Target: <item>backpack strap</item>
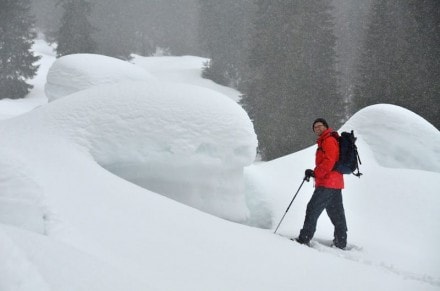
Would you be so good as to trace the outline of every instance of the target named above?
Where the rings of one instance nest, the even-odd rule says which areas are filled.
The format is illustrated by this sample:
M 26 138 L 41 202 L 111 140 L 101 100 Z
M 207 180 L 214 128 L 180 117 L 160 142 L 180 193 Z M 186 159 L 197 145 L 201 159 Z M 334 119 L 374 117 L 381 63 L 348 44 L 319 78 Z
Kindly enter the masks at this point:
M 332 131 L 329 136 L 333 137 L 337 140 L 335 141 L 339 141 L 340 136 L 338 132 L 336 131 Z
M 357 146 L 355 145 L 354 144 L 355 149 L 354 147 L 356 157 L 359 163 L 358 163 L 357 168 L 357 173 L 355 173 L 353 172 L 354 175 L 360 178 L 361 174 L 362 175 L 364 174 L 360 173 L 359 166 L 359 164 L 361 164 L 360 156 L 359 155 L 357 150 Z
M 360 173 L 359 166 L 359 164 L 362 164 L 360 158 L 359 154 L 357 150 L 357 147 L 355 143 L 353 143 L 354 147 L 355 154 L 358 161 L 359 162 L 357 166 L 357 173 L 352 173 L 356 176 L 360 178 L 361 174 L 362 175 L 364 174 Z M 354 132 L 352 129 L 351 133 L 354 137 Z M 355 138 L 355 142 L 356 140 L 358 138 Z

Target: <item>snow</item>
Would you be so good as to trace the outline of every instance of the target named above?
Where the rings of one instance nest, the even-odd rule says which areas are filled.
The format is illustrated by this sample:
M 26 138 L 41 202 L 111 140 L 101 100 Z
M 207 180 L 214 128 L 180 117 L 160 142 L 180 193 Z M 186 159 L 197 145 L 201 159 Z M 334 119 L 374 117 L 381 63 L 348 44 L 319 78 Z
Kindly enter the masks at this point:
M 200 78 L 201 69 L 208 60 L 209 59 L 193 56 L 185 56 L 177 57 L 173 56 L 151 57 L 147 58 L 136 55 L 134 55 L 132 62 L 140 67 L 144 68 L 158 79 L 170 82 L 190 84 L 214 90 L 227 96 L 235 101 L 240 100 L 241 93 L 232 88 L 226 87 L 218 84 L 208 79 Z
M 13 127 L 29 128 L 31 124 L 43 136 L 45 131 L 56 132 L 58 144 L 63 140 L 82 147 L 99 165 L 123 178 L 149 189 L 215 215 L 234 221 L 245 221 L 248 215 L 243 188 L 243 167 L 251 164 L 255 158 L 257 142 L 252 123 L 246 113 L 236 102 L 214 91 L 190 85 L 155 82 L 141 82 L 126 81 L 110 85 L 100 85 L 74 93 L 24 116 L 15 118 Z M 16 143 L 24 143 L 21 135 Z M 13 141 L 13 136 L 7 140 Z
M 215 215 L 234 221 L 246 221 L 248 214 L 243 188 L 243 167 L 251 164 L 256 154 L 257 142 L 252 123 L 243 109 L 235 102 L 229 98 L 212 90 L 187 84 L 166 82 L 146 78 L 142 81 L 128 81 L 137 78 L 131 77 L 124 81 L 124 75 L 135 75 L 140 70 L 130 63 L 136 70 L 119 75 L 121 65 L 109 57 L 108 62 L 102 69 L 106 78 L 101 78 L 95 66 L 91 83 L 82 73 L 73 84 L 97 84 L 88 89 L 80 89 L 81 85 L 76 86 L 77 92 L 64 97 L 68 100 L 43 108 L 44 128 L 55 127 L 62 132 L 69 132 L 69 138 L 74 139 L 76 143 L 84 146 L 98 164 L 117 175 L 146 188 Z M 75 79 L 72 71 L 87 71 L 87 68 L 72 70 L 88 64 L 103 62 L 103 58 L 80 54 L 63 57 L 57 60 L 49 71 L 48 82 L 67 84 L 67 80 Z M 107 84 L 101 80 L 106 79 L 110 71 L 114 77 L 108 79 L 121 81 Z M 58 72 L 57 76 L 70 76 L 61 81 L 53 76 L 52 72 Z M 43 124 L 32 119 L 31 124 Z M 109 69 L 116 62 L 116 69 Z
M 381 165 L 386 167 L 416 169 L 440 172 L 440 137 L 436 128 L 418 115 L 408 110 L 398 106 L 381 104 L 380 106 L 371 106 L 362 110 L 345 125 L 344 130 L 350 128 L 357 128 L 359 133 L 365 136 L 365 140 L 372 149 L 377 162 Z M 409 142 L 411 146 L 407 146 Z
M 114 84 L 123 81 L 131 80 L 136 81 L 148 81 L 153 79 L 152 75 L 143 69 L 121 60 L 107 56 L 91 54 L 75 54 L 62 57 L 56 60 L 50 68 L 47 74 L 47 81 L 45 87 L 45 93 L 49 101 L 53 101 L 68 95 L 82 90 L 100 85 L 109 84 Z
M 24 100 L 1 100 L 0 105 L 0 130 L 2 138 L 0 155 L 0 290 L 97 290 L 407 290 L 440 290 L 440 260 L 437 247 L 440 241 L 439 197 L 437 187 L 440 132 L 420 117 L 402 108 L 383 104 L 360 110 L 340 130 L 355 130 L 362 162 L 363 177 L 346 176 L 343 193 L 352 250 L 343 251 L 322 246 L 319 242 L 331 241 L 333 229 L 325 213 L 320 218 L 313 248 L 296 244 L 283 236 L 295 237 L 302 225 L 306 204 L 313 191 L 312 182 L 304 184 L 278 231 L 281 236 L 272 233 L 299 186 L 305 169 L 313 165 L 315 146 L 270 162 L 252 162 L 252 147 L 257 144 L 248 118 L 232 97 L 200 78 L 201 57 L 135 57 L 133 64 L 154 77 L 135 81 L 119 78 L 116 85 L 98 82 L 48 104 L 42 90 L 50 66 L 55 60 L 49 49 L 40 42 L 33 48 L 43 56 L 34 90 Z M 236 196 L 221 197 L 222 187 L 241 187 L 249 217 L 243 224 L 223 219 L 228 209 L 214 215 L 208 213 L 217 202 L 226 202 Z M 170 197 L 179 192 L 184 199 L 180 202 L 147 189 L 136 177 L 155 173 L 161 176 L 154 186 L 168 188 Z M 195 185 L 203 190 L 207 208 L 202 211 L 191 206 L 188 189 Z M 239 177 L 235 185 L 227 185 L 221 176 Z M 115 62 L 111 60 L 102 67 L 104 75 Z M 95 70 L 92 80 L 100 80 L 99 69 Z M 182 181 L 185 172 L 191 174 L 186 183 Z M 81 83 L 72 76 L 72 83 Z

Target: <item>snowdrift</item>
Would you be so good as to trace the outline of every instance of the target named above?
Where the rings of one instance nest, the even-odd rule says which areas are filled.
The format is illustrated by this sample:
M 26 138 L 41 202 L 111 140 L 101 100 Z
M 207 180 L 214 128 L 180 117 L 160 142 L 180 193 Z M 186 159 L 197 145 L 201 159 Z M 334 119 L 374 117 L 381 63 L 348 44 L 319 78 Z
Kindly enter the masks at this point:
M 403 108 L 385 104 L 367 107 L 355 114 L 339 131 L 354 130 L 358 138 L 357 143 L 362 162 L 361 171 L 364 175 L 360 178 L 345 175 L 344 203 L 348 226 L 348 241 L 356 246 L 363 245 L 362 254 L 348 254 L 343 257 L 351 260 L 373 265 L 382 265 L 386 270 L 419 281 L 428 282 L 437 288 L 440 284 L 439 278 L 433 274 L 433 270 L 440 268 L 440 260 L 435 251 L 440 240 L 440 215 L 438 211 L 440 198 L 434 182 L 440 177 L 440 173 L 437 169 L 440 132 L 422 118 Z M 261 218 L 272 217 L 272 227 L 278 223 L 299 186 L 304 175 L 304 170 L 313 166 L 316 147 L 314 146 L 297 153 L 266 163 L 252 165 L 246 169 L 245 175 L 248 187 L 254 197 L 253 202 L 260 211 L 259 213 L 251 207 L 251 213 L 260 215 L 254 220 L 256 225 L 264 224 Z M 307 204 L 313 191 L 313 183 L 306 183 L 302 188 L 278 232 L 285 236 L 296 237 L 303 224 Z M 315 238 L 319 241 L 330 241 L 333 236 L 333 226 L 324 211 L 320 217 Z M 271 215 L 266 214 L 263 209 L 270 210 Z M 424 144 L 422 149 L 420 144 L 422 140 Z
M 82 90 L 96 86 L 107 84 L 114 84 L 123 81 L 131 80 L 134 81 L 148 81 L 152 82 L 155 78 L 151 74 L 139 67 L 124 61 L 114 58 L 106 56 L 93 54 L 73 54 L 58 58 L 51 66 L 47 74 L 47 80 L 45 86 L 45 92 L 49 102 Z
M 234 221 L 244 221 L 248 215 L 243 186 L 243 167 L 251 164 L 255 158 L 257 142 L 252 124 L 244 110 L 231 100 L 213 91 L 189 85 L 177 84 L 173 85 L 157 82 L 148 83 L 127 81 L 112 85 L 102 85 L 72 94 L 62 100 L 39 109 L 22 118 L 18 117 L 11 126 L 4 130 L 4 137 L 9 129 L 18 127 L 27 128 L 31 125 L 35 128 L 40 127 L 40 135 L 43 140 L 55 134 L 57 138 L 74 146 L 80 146 L 100 165 L 118 175 L 141 186 L 212 214 Z M 22 138 L 16 143 L 23 143 Z
M 438 133 L 419 118 L 401 108 L 379 105 L 362 110 L 344 125 L 343 130 L 354 129 L 358 134 L 364 177 L 347 177 L 344 198 L 349 230 L 349 243 L 356 246 L 353 251 L 344 252 L 325 247 L 307 248 L 267 230 L 230 222 L 169 199 L 130 182 L 142 183 L 140 176 L 152 174 L 161 175 L 164 185 L 154 176 L 158 187 L 173 187 L 172 191 L 188 191 L 187 187 L 198 187 L 206 205 L 219 200 L 232 175 L 244 178 L 247 207 L 251 214 L 248 223 L 269 228 L 280 219 L 303 177 L 304 169 L 313 165 L 315 147 L 266 163 L 254 163 L 242 172 L 243 166 L 252 162 L 256 143 L 251 124 L 242 109 L 208 90 L 179 85 L 185 78 L 176 76 L 176 83 L 129 82 L 85 88 L 26 114 L 0 122 L 1 145 L 0 150 L 0 278 L 0 290 L 64 291 L 177 290 L 384 290 L 436 290 L 440 289 L 438 246 L 440 242 L 440 199 L 436 184 L 440 174 L 433 165 L 438 158 Z M 297 235 L 303 221 L 306 204 L 313 190 L 313 183 L 305 183 L 279 230 L 280 234 L 290 237 Z M 332 226 L 323 213 L 315 238 L 321 241 L 332 239 Z M 419 139 L 426 141 L 425 154 L 433 163 L 424 162 L 413 168 Z M 183 181 L 188 171 L 190 185 L 175 186 L 173 181 Z M 408 162 L 399 155 L 397 144 L 401 145 Z M 237 197 L 225 196 L 235 205 Z M 417 139 L 407 138 L 417 130 Z M 154 59 L 158 67 L 163 67 L 159 59 Z M 381 117 L 384 123 L 372 122 Z M 386 168 L 382 156 L 388 157 Z M 406 119 L 413 120 L 401 127 Z M 215 176 L 209 183 L 204 180 Z
M 343 126 L 341 130 L 357 129 L 355 131 L 362 135 L 365 141 L 371 149 L 377 162 L 384 167 L 414 169 L 437 172 L 440 172 L 440 137 L 439 132 L 434 126 L 418 115 L 404 108 L 398 106 L 386 104 L 381 104 L 368 107 L 360 111 L 355 115 Z

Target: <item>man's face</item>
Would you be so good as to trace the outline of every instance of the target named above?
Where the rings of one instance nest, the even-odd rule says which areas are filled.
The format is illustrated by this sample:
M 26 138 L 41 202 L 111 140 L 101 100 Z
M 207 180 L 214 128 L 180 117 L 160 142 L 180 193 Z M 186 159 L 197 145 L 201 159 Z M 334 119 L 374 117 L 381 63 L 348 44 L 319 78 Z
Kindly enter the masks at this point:
M 324 125 L 323 123 L 319 122 L 318 122 L 314 124 L 314 129 L 313 127 L 314 133 L 318 136 L 319 136 L 327 129 Z

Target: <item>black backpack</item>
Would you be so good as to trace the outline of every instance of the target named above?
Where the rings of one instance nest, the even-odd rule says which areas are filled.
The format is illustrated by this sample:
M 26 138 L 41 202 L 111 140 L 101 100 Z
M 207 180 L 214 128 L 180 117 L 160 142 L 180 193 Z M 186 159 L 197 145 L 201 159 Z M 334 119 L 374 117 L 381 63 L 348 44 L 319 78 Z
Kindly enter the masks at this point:
M 332 132 L 332 136 L 335 137 L 339 144 L 339 159 L 336 163 L 333 169 L 343 174 L 353 174 L 359 178 L 362 174 L 359 170 L 359 165 L 361 162 L 357 149 L 357 147 L 355 143 L 357 138 L 354 135 L 353 129 L 351 132 L 342 132 L 340 137 L 337 132 Z M 354 172 L 357 170 L 357 173 Z

